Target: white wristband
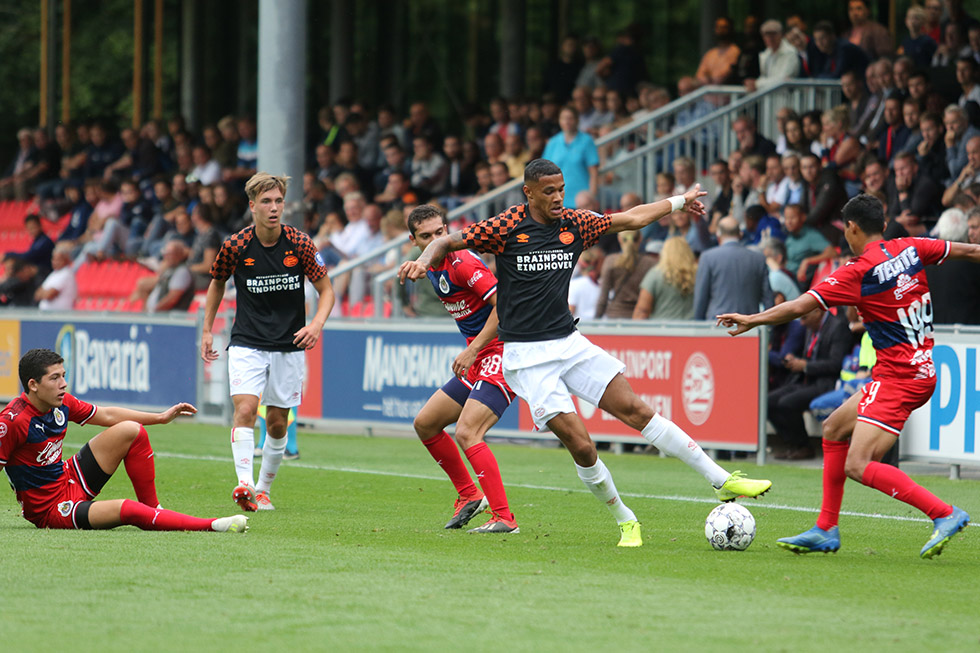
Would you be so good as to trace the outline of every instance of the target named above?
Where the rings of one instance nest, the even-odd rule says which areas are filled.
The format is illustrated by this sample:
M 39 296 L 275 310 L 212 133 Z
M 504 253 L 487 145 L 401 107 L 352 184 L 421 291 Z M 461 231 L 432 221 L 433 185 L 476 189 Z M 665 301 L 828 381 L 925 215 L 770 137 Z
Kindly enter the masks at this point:
M 668 198 L 668 199 L 671 204 L 671 212 L 682 210 L 686 202 L 684 197 L 680 195 L 676 195 Z

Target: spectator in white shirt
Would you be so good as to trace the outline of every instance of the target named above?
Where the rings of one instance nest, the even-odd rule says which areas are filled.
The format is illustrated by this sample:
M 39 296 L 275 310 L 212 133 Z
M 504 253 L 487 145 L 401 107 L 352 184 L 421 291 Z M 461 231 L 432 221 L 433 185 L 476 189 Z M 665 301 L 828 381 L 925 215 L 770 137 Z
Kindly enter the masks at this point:
M 53 271 L 47 276 L 42 284 L 35 293 L 35 299 L 39 301 L 38 306 L 40 310 L 54 310 L 67 311 L 71 310 L 78 293 L 71 257 L 72 247 L 70 243 L 65 242 L 56 244 L 52 254 L 51 263 Z
M 219 163 L 213 159 L 210 149 L 205 145 L 201 144 L 195 146 L 192 151 L 192 155 L 194 167 L 188 177 L 188 181 L 195 180 L 205 187 L 221 181 L 221 168 Z
M 762 24 L 760 31 L 766 48 L 758 54 L 760 75 L 757 79 L 745 79 L 745 87 L 749 92 L 772 85 L 781 81 L 799 76 L 800 70 L 800 60 L 798 52 L 790 43 L 783 38 L 783 25 L 777 20 L 767 20 Z

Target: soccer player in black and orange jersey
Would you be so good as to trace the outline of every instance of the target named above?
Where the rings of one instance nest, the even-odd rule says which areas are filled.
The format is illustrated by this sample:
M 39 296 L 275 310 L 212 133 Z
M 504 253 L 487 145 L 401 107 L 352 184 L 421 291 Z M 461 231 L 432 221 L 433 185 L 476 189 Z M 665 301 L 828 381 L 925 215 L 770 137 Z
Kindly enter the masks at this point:
M 167 424 L 180 415 L 193 415 L 197 410 L 189 403 L 179 403 L 160 413 L 150 413 L 117 407 L 94 406 L 69 394 L 63 357 L 48 349 L 31 349 L 20 359 L 18 370 L 24 392 L 0 411 L 0 468 L 6 471 L 26 519 L 39 528 L 70 529 L 108 529 L 123 525 L 132 525 L 144 530 L 243 532 L 247 529 L 247 517 L 240 515 L 216 519 L 203 519 L 163 509 L 156 498 L 154 454 L 144 424 Z M 79 452 L 66 461 L 62 461 L 62 449 L 69 422 L 109 427 L 83 446 Z M 137 501 L 126 499 L 93 501 L 122 462 L 136 492 Z
M 620 546 L 635 547 L 643 545 L 639 524 L 633 512 L 623 504 L 610 473 L 597 455 L 596 448 L 571 400 L 572 393 L 606 411 L 637 430 L 660 450 L 679 458 L 703 475 L 714 487 L 719 500 L 729 501 L 741 496 L 757 496 L 767 491 L 772 482 L 746 478 L 738 472 L 730 474 L 708 457 L 698 445 L 676 425 L 659 415 L 636 395 L 622 373 L 626 366 L 578 333 L 567 303 L 569 281 L 579 255 L 606 233 L 637 230 L 682 208 L 702 215 L 705 209 L 698 199 L 706 195 L 697 185 L 687 193 L 611 215 L 564 208 L 564 180 L 561 170 L 551 161 L 537 158 L 525 167 L 524 183 L 527 204 L 513 206 L 494 218 L 434 240 L 416 261 L 404 263 L 398 272 L 401 279 L 420 279 L 431 266 L 437 266 L 450 251 L 468 248 L 497 255 L 499 336 L 504 343 L 503 370 L 508 385 L 528 403 L 536 427 L 553 431 L 573 456 L 580 479 L 610 509 L 620 526 Z
M 229 277 L 234 277 L 237 294 L 237 309 L 228 349 L 230 385 L 234 408 L 231 442 L 238 483 L 233 492 L 233 499 L 244 511 L 273 510 L 269 493 L 285 452 L 289 409 L 301 404 L 305 350 L 315 346 L 336 299 L 322 259 L 308 235 L 281 222 L 288 177 L 279 177 L 260 172 L 250 178 L 245 187 L 255 224 L 227 237 L 211 268 L 212 280 L 208 289 L 201 343 L 201 356 L 206 361 L 217 360 L 211 329 Z M 266 424 L 267 432 L 258 482 L 253 481 L 254 427 L 260 395 L 267 409 Z M 306 324 L 304 293 L 304 276 L 310 280 L 319 294 L 317 309 L 310 323 Z

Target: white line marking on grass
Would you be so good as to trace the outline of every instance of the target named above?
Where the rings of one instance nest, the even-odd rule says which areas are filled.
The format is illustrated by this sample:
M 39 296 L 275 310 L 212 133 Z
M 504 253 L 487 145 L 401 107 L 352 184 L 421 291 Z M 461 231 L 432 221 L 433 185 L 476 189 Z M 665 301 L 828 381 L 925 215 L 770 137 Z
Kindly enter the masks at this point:
M 436 481 L 446 480 L 444 476 L 408 473 L 314 464 L 290 461 L 288 466 L 313 470 L 407 478 Z M 718 504 L 718 499 L 673 495 L 663 495 L 629 492 L 619 492 L 622 496 L 655 500 L 710 504 Z M 850 511 L 840 511 L 842 516 L 858 517 L 896 521 L 928 523 L 932 521 L 925 518 Z M 156 457 L 227 463 L 230 458 L 222 456 L 198 455 L 156 451 Z M 582 488 L 573 488 L 520 483 L 506 483 L 505 486 L 525 489 L 592 494 L 589 490 Z M 765 502 L 748 504 L 755 508 L 766 509 L 785 510 L 804 513 L 819 514 L 819 509 L 801 506 Z M 80 445 L 68 445 L 64 445 L 80 449 Z M 980 526 L 980 524 L 972 522 L 968 526 Z

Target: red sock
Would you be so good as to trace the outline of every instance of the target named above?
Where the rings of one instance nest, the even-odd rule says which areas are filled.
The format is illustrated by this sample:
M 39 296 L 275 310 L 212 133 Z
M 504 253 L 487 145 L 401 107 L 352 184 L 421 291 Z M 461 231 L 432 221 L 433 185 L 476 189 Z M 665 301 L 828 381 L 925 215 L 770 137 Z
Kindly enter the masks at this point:
M 459 495 L 464 498 L 478 496 L 479 492 L 474 483 L 454 441 L 448 435 L 444 430 L 437 435 L 422 442 L 436 461 L 448 475 Z
M 145 428 L 140 426 L 138 436 L 133 442 L 124 459 L 125 469 L 135 490 L 138 501 L 154 509 L 159 504 L 155 484 L 155 466 L 152 448 Z
M 213 519 L 206 519 L 194 517 L 169 510 L 151 508 L 143 504 L 128 499 L 123 501 L 120 511 L 120 517 L 123 524 L 136 526 L 143 530 L 172 531 L 210 531 Z
M 821 511 L 816 523 L 819 528 L 827 530 L 837 525 L 846 481 L 845 464 L 849 448 L 849 441 L 834 441 L 823 439 L 822 446 L 824 454 L 823 469 L 823 490 Z
M 511 521 L 515 518 L 509 509 L 506 494 L 495 457 L 485 442 L 480 442 L 464 451 L 477 477 L 491 509 L 497 515 Z
M 862 483 L 915 507 L 924 513 L 931 519 L 935 519 L 948 516 L 952 513 L 952 506 L 944 502 L 927 490 L 916 483 L 898 468 L 877 462 L 872 461 L 867 465 L 862 476 Z

